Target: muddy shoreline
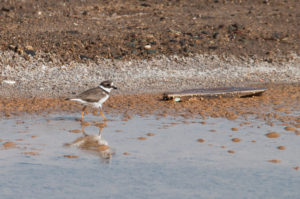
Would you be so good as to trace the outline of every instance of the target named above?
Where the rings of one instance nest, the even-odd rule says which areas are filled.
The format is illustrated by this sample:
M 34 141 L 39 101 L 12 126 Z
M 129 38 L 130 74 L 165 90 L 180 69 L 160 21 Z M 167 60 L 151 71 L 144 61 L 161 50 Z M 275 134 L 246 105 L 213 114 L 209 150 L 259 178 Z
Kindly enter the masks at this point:
M 258 96 L 247 98 L 218 98 L 204 99 L 192 98 L 186 102 L 162 101 L 163 93 L 127 94 L 118 94 L 111 96 L 109 100 L 104 104 L 104 113 L 113 116 L 121 116 L 125 122 L 135 115 L 143 116 L 154 115 L 158 118 L 169 116 L 173 116 L 185 118 L 198 118 L 204 121 L 209 117 L 216 118 L 226 118 L 230 120 L 234 120 L 238 118 L 244 118 L 245 122 L 249 118 L 258 118 L 264 121 L 271 126 L 275 123 L 287 126 L 293 126 L 293 131 L 299 135 L 299 130 L 294 127 L 299 127 L 300 123 L 299 112 L 300 114 L 300 88 L 299 84 L 294 84 L 276 85 L 264 85 L 268 90 L 262 96 Z M 45 98 L 41 97 L 27 98 L 10 98 L 0 97 L 0 112 L 3 118 L 19 116 L 25 114 L 42 115 L 46 115 L 54 113 L 78 113 L 78 120 L 83 106 L 75 102 L 66 101 L 62 98 Z M 85 113 L 98 115 L 98 110 L 90 108 Z M 99 115 L 99 122 L 102 119 Z

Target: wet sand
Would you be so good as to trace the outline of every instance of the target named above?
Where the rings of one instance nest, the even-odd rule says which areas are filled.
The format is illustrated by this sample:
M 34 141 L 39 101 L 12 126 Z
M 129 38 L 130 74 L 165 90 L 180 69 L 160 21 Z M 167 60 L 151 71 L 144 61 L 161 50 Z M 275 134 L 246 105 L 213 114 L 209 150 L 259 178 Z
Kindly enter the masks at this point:
M 226 118 L 230 120 L 234 120 L 239 117 L 244 117 L 246 120 L 248 116 L 254 116 L 265 120 L 269 125 L 273 125 L 273 121 L 279 121 L 287 126 L 297 126 L 300 122 L 299 115 L 289 115 L 291 111 L 300 111 L 300 87 L 298 84 L 290 85 L 264 85 L 268 90 L 261 96 L 256 96 L 249 98 L 235 98 L 201 99 L 193 98 L 185 102 L 162 101 L 162 93 L 150 94 L 113 95 L 104 105 L 104 112 L 114 115 L 122 115 L 124 120 L 127 120 L 136 114 L 141 116 L 154 114 L 158 117 L 175 116 L 181 116 L 187 118 L 195 117 L 204 119 L 210 117 L 216 118 L 221 117 Z M 0 110 L 3 116 L 8 117 L 16 115 L 31 114 L 42 114 L 72 112 L 70 113 L 78 112 L 78 117 L 83 106 L 75 102 L 71 102 L 58 98 L 6 98 L 1 97 L 0 100 Z M 98 114 L 96 109 L 88 109 L 86 113 Z M 288 127 L 287 130 L 296 131 L 295 129 Z

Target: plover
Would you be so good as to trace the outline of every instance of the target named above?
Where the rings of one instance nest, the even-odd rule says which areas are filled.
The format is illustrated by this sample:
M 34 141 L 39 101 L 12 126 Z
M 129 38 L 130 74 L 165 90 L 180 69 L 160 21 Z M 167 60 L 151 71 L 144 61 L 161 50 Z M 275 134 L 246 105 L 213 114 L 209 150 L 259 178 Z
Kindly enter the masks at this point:
M 79 102 L 85 105 L 82 110 L 81 119 L 82 122 L 85 110 L 88 107 L 86 106 L 91 106 L 100 109 L 100 113 L 104 119 L 105 121 L 106 119 L 102 111 L 102 105 L 109 97 L 109 95 L 112 89 L 116 89 L 118 88 L 114 86 L 112 81 L 108 80 L 101 82 L 99 86 L 95 88 L 90 89 L 83 92 L 74 98 L 68 98 L 65 100 L 70 100 Z

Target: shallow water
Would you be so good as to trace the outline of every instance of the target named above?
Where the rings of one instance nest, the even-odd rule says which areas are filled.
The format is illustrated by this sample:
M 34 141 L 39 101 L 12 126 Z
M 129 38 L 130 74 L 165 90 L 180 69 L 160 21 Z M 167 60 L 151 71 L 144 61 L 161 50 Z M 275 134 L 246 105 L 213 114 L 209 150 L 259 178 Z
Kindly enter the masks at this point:
M 108 116 L 107 126 L 102 129 L 102 138 L 108 142 L 114 155 L 109 159 L 104 159 L 95 153 L 73 147 L 64 147 L 64 143 L 70 143 L 84 135 L 80 133 L 71 133 L 70 130 L 81 129 L 80 122 L 76 120 L 77 114 L 62 115 L 32 116 L 25 116 L 0 120 L 1 135 L 0 166 L 0 188 L 1 198 L 140 198 L 261 198 L 300 198 L 300 171 L 295 168 L 300 166 L 299 153 L 300 149 L 299 138 L 293 131 L 286 131 L 279 121 L 273 126 L 269 126 L 263 121 L 249 118 L 246 124 L 244 118 L 233 121 L 221 118 L 210 118 L 204 121 L 199 119 L 186 119 L 179 117 L 167 117 L 158 119 L 154 116 L 144 117 L 136 116 L 126 122 L 116 116 Z M 85 133 L 89 135 L 97 135 L 99 131 L 98 127 L 91 125 L 84 128 Z M 271 139 L 264 135 L 271 131 L 276 131 L 282 135 L 278 138 Z M 98 116 L 87 115 L 85 120 L 90 122 L 100 120 Z M 17 143 L 16 147 L 5 148 L 3 144 L 9 141 Z M 233 142 L 232 138 L 240 138 L 241 142 Z M 285 146 L 286 150 L 278 150 L 277 146 Z M 68 158 L 63 155 L 73 155 L 79 158 Z M 267 160 L 280 160 L 280 163 L 272 163 Z M 197 142 L 201 137 L 205 142 Z M 151 132 L 155 136 L 147 136 Z M 230 129 L 237 128 L 237 132 Z

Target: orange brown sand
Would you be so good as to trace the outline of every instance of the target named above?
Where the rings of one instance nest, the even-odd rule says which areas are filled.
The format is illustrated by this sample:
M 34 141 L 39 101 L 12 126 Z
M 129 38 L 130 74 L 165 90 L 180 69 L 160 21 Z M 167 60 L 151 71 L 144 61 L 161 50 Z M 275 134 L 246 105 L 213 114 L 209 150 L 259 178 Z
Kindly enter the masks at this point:
M 232 120 L 242 116 L 246 119 L 250 115 L 260 118 L 270 123 L 275 119 L 284 123 L 288 123 L 292 122 L 296 124 L 300 124 L 300 117 L 295 115 L 289 114 L 292 110 L 300 110 L 300 85 L 269 85 L 267 91 L 261 96 L 257 96 L 249 98 L 226 98 L 196 99 L 184 102 L 162 101 L 162 94 L 144 94 L 122 95 L 113 95 L 104 105 L 104 112 L 112 114 L 122 114 L 124 121 L 130 119 L 132 115 L 138 115 L 142 116 L 151 114 L 155 114 L 160 117 L 164 117 L 169 115 L 180 116 L 185 118 L 196 117 L 203 119 L 210 117 L 223 117 Z M 76 113 L 80 116 L 82 106 L 76 102 L 72 102 L 57 98 L 14 98 L 0 97 L 0 114 L 7 117 L 14 115 L 20 115 L 25 113 L 30 114 L 44 114 L 64 112 L 69 112 Z M 94 110 L 90 108 L 86 112 L 91 114 Z

